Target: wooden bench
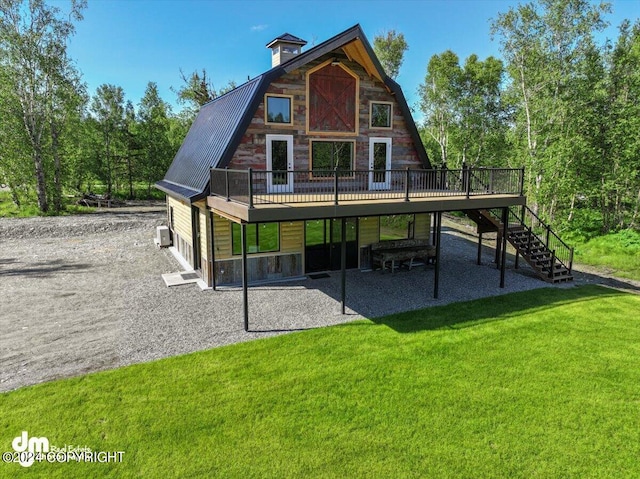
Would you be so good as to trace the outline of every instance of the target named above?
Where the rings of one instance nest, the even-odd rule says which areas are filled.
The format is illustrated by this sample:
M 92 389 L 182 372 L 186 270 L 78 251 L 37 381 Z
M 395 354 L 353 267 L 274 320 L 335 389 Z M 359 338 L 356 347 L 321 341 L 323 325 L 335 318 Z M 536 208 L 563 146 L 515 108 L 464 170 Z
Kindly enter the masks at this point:
M 371 251 L 374 269 L 377 263 L 384 273 L 387 261 L 391 261 L 391 271 L 394 271 L 396 261 L 401 263 L 409 260 L 409 271 L 413 265 L 413 260 L 417 258 L 421 258 L 427 263 L 435 261 L 436 253 L 435 247 L 426 240 L 412 239 L 405 239 L 401 240 L 394 240 L 378 242 L 371 245 Z

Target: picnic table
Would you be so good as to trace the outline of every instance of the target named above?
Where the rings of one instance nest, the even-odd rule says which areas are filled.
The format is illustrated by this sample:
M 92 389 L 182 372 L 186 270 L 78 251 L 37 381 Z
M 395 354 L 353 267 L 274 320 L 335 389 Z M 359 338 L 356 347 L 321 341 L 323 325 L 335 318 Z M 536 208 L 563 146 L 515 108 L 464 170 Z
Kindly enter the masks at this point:
M 401 264 L 409 260 L 408 270 L 412 268 L 414 259 L 421 258 L 427 263 L 435 261 L 436 253 L 435 247 L 426 240 L 412 239 L 404 239 L 402 240 L 394 240 L 378 242 L 371 245 L 371 250 L 374 268 L 375 269 L 376 264 L 379 265 L 383 272 L 386 268 L 386 263 L 391 261 L 391 272 L 393 273 L 397 263 Z

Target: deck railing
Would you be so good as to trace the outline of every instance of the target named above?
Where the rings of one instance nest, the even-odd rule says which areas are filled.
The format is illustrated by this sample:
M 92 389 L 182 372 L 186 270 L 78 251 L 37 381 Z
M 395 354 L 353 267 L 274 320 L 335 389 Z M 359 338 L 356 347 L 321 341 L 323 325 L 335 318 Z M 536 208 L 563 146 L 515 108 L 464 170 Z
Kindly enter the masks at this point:
M 409 169 L 403 170 L 317 170 L 309 171 L 293 170 L 283 171 L 218 169 L 214 167 L 211 171 L 211 194 L 252 207 L 261 204 L 332 202 L 337 205 L 343 202 L 400 199 L 406 201 L 423 198 L 452 197 L 470 197 L 480 195 L 523 195 L 523 169 L 493 168 L 434 169 L 428 170 Z

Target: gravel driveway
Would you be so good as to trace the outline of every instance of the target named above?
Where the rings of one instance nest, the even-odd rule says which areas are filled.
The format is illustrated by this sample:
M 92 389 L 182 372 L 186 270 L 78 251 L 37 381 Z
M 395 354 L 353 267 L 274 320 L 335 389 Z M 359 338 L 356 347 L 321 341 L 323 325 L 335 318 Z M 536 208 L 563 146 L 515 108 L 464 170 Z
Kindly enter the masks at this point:
M 322 279 L 311 279 L 249 288 L 250 333 L 243 332 L 241 291 L 237 288 L 202 292 L 195 284 L 166 288 L 160 274 L 181 270 L 169 250 L 156 248 L 153 242 L 155 227 L 165 222 L 164 211 L 147 212 L 110 213 L 53 218 L 0 219 L 0 391 L 60 378 L 287 332 L 345 322 L 364 317 L 371 318 L 400 311 L 548 286 L 525 269 L 518 272 L 508 268 L 505 289 L 499 289 L 499 272 L 490 263 L 493 253 L 488 249 L 482 266 L 475 266 L 476 246 L 466 234 L 449 228 L 443 234 L 440 300 L 433 300 L 433 267 L 419 268 L 394 274 L 347 272 L 347 316 L 339 314 L 339 272 Z

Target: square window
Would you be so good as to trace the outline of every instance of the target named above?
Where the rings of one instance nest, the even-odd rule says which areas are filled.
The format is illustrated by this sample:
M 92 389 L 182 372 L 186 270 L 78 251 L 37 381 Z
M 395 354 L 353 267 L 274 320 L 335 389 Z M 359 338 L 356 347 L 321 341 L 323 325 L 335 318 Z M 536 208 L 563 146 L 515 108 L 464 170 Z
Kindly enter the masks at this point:
M 291 97 L 274 96 L 266 95 L 266 123 L 291 124 Z
M 392 105 L 389 103 L 379 103 L 371 102 L 371 128 L 391 128 L 392 109 Z
M 340 176 L 353 176 L 354 143 L 350 141 L 312 141 L 311 149 L 312 159 L 312 171 L 314 177 L 321 177 L 330 175 L 335 168 L 340 172 Z

